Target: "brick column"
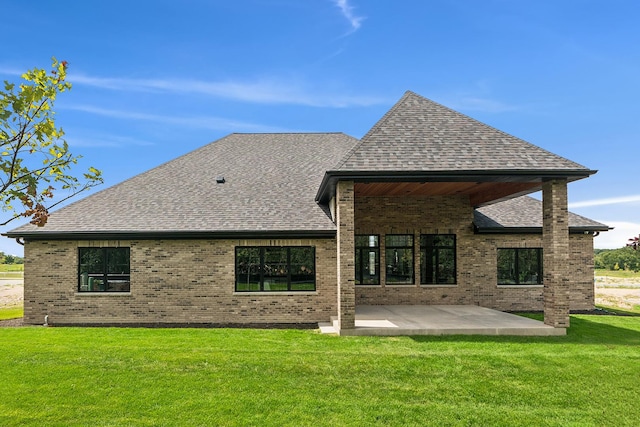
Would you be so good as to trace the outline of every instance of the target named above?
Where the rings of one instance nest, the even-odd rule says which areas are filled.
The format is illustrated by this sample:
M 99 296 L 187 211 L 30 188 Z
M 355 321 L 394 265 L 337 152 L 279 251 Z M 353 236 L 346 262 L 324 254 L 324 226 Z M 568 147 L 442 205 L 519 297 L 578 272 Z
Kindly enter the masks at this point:
M 570 301 L 569 290 L 569 242 L 567 196 L 567 182 L 564 178 L 543 182 L 543 240 L 544 320 L 545 324 L 558 328 L 569 328 L 569 305 Z
M 336 188 L 336 213 L 337 235 L 337 267 L 338 289 L 338 324 L 340 329 L 351 329 L 355 328 L 355 253 L 354 230 L 354 181 L 338 181 Z

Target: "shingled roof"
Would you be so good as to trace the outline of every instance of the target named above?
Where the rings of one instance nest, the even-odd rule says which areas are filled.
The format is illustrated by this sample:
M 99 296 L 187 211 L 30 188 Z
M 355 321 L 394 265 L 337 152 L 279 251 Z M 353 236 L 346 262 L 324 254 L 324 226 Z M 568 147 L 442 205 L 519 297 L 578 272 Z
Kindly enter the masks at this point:
M 131 235 L 171 235 L 198 234 L 232 235 L 245 234 L 257 237 L 261 235 L 305 234 L 334 235 L 335 228 L 327 209 L 318 205 L 313 198 L 326 170 L 339 161 L 359 140 L 341 133 L 292 134 L 232 134 L 176 159 L 74 203 L 53 213 L 45 227 L 41 228 L 27 224 L 6 234 L 15 237 L 89 236 L 94 235 L 124 237 Z M 224 183 L 216 183 L 216 177 L 224 177 Z
M 408 90 L 404 95 L 371 129 L 361 140 L 359 144 L 332 169 L 338 172 L 363 171 L 457 171 L 562 171 L 587 176 L 594 171 L 485 124 L 414 93 Z
M 482 232 L 504 233 L 505 232 L 541 232 L 543 223 L 542 206 L 541 201 L 528 196 L 522 196 L 516 198 L 479 208 L 474 211 L 474 225 L 477 231 Z M 570 232 L 601 231 L 606 231 L 610 229 L 608 226 L 576 214 L 569 212 L 569 228 Z

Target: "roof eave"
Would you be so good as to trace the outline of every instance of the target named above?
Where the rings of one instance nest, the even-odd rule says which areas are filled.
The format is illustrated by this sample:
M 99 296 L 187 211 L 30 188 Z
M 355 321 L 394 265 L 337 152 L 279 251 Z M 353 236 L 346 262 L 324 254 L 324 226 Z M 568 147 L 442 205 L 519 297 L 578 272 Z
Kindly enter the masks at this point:
M 335 192 L 335 186 L 338 180 L 351 180 L 364 183 L 369 182 L 463 182 L 467 181 L 490 182 L 540 182 L 551 179 L 566 178 L 570 182 L 589 177 L 597 172 L 597 170 L 582 169 L 568 170 L 505 170 L 473 170 L 451 171 L 326 171 L 316 195 L 315 200 L 320 203 L 327 203 Z
M 480 234 L 542 234 L 542 227 L 536 227 L 532 226 L 528 227 L 480 227 L 474 226 L 475 233 Z M 589 234 L 597 232 L 609 231 L 613 227 L 603 226 L 569 226 L 569 234 Z
M 171 240 L 184 239 L 278 239 L 301 238 L 335 238 L 336 230 L 244 230 L 240 231 L 90 231 L 73 231 L 69 232 L 59 231 L 20 232 L 14 231 L 1 234 L 10 238 L 21 238 L 27 240 L 143 240 L 160 240 L 167 239 Z

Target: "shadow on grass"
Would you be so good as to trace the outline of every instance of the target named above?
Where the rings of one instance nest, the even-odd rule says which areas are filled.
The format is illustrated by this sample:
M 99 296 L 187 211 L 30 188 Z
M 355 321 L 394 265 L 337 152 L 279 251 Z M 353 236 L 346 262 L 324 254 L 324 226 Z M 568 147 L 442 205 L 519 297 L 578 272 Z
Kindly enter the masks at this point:
M 410 337 L 417 342 L 465 342 L 528 343 L 587 344 L 599 344 L 629 346 L 640 346 L 640 317 L 589 315 L 571 315 L 571 325 L 566 336 L 541 337 L 535 336 L 488 336 L 474 335 L 414 336 Z M 536 315 L 525 316 L 540 320 Z

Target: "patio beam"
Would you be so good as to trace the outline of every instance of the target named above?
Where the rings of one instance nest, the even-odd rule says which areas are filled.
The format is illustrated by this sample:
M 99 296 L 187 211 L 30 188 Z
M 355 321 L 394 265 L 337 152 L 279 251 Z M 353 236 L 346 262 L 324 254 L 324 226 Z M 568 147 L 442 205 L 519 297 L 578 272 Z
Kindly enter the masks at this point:
M 570 324 L 569 316 L 570 306 L 568 265 L 569 257 L 569 240 L 567 194 L 567 179 L 553 179 L 543 183 L 543 240 L 544 320 L 545 324 L 558 328 L 568 328 Z
M 355 329 L 355 249 L 354 232 L 355 228 L 354 215 L 354 181 L 338 181 L 336 188 L 336 213 L 337 235 L 337 251 L 338 311 L 338 330 Z

